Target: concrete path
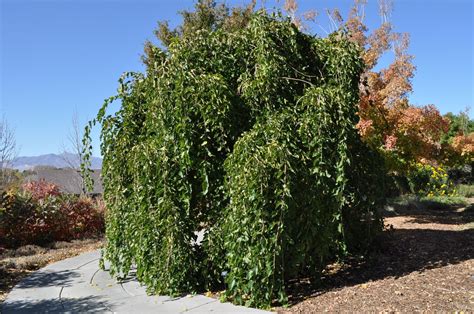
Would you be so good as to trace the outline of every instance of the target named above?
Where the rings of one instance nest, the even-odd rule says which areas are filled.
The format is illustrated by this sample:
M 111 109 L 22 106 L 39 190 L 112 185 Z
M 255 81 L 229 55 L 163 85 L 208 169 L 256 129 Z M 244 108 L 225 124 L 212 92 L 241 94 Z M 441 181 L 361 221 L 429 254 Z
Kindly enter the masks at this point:
M 67 312 L 76 313 L 81 312 L 158 313 L 269 313 L 264 311 L 237 306 L 229 303 L 221 303 L 217 300 L 202 295 L 188 296 L 177 298 L 172 298 L 165 296 L 147 296 L 144 288 L 132 277 L 119 284 L 111 278 L 108 272 L 100 270 L 98 265 L 100 254 L 98 250 L 94 252 L 87 253 L 49 265 L 32 274 L 16 285 L 0 308 L 0 313 L 18 313 Z

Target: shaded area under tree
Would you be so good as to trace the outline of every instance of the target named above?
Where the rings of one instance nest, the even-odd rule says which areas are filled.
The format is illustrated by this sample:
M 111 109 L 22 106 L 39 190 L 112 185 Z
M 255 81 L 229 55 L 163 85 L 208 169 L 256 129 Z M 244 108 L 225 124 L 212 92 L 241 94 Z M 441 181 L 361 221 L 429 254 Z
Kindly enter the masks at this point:
M 387 280 L 394 283 L 405 277 L 411 279 L 404 281 L 400 281 L 400 286 L 416 295 L 418 290 L 423 290 L 427 284 L 420 283 L 420 276 L 426 276 L 429 283 L 448 293 L 459 294 L 442 287 L 448 287 L 459 279 L 459 268 L 465 263 L 474 260 L 474 220 L 473 203 L 466 206 L 460 205 L 444 206 L 425 203 L 423 207 L 412 204 L 405 206 L 398 206 L 395 211 L 387 212 L 386 228 L 378 240 L 378 247 L 365 258 L 355 257 L 348 260 L 343 264 L 334 264 L 327 268 L 317 287 L 306 280 L 291 283 L 290 303 L 295 306 L 291 311 L 299 312 L 309 309 L 305 303 L 312 303 L 311 310 L 327 310 L 329 305 L 324 302 L 330 298 L 347 298 L 348 293 L 355 295 L 371 284 L 388 285 Z M 471 272 L 471 278 L 465 278 L 463 282 L 466 287 L 459 287 L 462 291 L 474 289 L 474 279 Z M 465 310 L 468 308 L 459 308 L 459 304 L 454 303 L 450 306 L 449 299 L 444 303 L 450 310 Z M 436 275 L 432 278 L 428 271 L 445 268 L 442 276 Z M 399 294 L 400 298 L 405 298 L 401 304 L 411 302 L 409 296 L 405 296 L 399 291 L 393 291 L 395 295 Z M 385 300 L 380 296 L 378 302 L 373 302 L 381 307 L 383 302 L 390 304 L 391 300 Z M 403 311 L 411 310 L 415 308 L 392 308 L 392 310 Z M 363 303 L 363 296 L 357 295 L 357 302 Z M 413 300 L 414 303 L 418 302 L 422 309 L 426 309 L 421 301 Z M 378 291 L 373 291 L 373 298 L 377 298 Z M 336 307 L 329 310 L 345 310 Z

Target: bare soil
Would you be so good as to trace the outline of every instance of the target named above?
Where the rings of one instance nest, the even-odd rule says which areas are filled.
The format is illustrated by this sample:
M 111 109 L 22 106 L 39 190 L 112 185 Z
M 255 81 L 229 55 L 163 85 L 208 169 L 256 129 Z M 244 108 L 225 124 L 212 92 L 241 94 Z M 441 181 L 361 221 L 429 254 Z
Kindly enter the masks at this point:
M 373 312 L 394 313 L 425 312 L 474 312 L 474 199 L 469 199 L 469 206 L 438 206 L 441 204 L 426 204 L 416 203 L 405 206 L 393 206 L 386 213 L 386 228 L 378 242 L 378 248 L 364 258 L 353 258 L 343 264 L 336 264 L 329 266 L 320 282 L 315 289 L 308 282 L 300 281 L 291 287 L 290 307 L 286 308 L 274 308 L 280 313 L 351 312 Z
M 84 240 L 74 240 L 70 242 L 54 242 L 44 246 L 30 245 L 23 246 L 15 249 L 0 249 L 0 303 L 4 301 L 9 292 L 19 281 L 30 273 L 51 263 L 100 248 L 103 244 L 103 239 L 88 239 Z

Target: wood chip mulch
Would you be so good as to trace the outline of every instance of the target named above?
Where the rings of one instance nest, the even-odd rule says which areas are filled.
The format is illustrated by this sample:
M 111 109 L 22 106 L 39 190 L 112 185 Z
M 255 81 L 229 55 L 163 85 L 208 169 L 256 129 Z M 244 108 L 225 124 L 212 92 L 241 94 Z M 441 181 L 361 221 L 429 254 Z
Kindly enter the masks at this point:
M 474 312 L 474 206 L 471 204 L 464 208 L 454 207 L 437 210 L 413 207 L 392 212 L 390 216 L 385 219 L 386 229 L 381 237 L 379 249 L 364 258 L 356 258 L 341 265 L 332 265 L 326 270 L 318 288 L 313 288 L 308 284 L 300 282 L 291 287 L 290 307 L 273 309 L 281 313 L 350 312 L 404 313 L 415 312 Z

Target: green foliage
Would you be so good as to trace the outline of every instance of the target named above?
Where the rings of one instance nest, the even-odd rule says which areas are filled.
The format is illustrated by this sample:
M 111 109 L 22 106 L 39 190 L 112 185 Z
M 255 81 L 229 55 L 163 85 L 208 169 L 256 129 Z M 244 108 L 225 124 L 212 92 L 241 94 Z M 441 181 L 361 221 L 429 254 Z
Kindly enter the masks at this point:
M 474 197 L 474 185 L 460 184 L 456 186 L 456 190 L 458 195 L 464 197 L 469 198 Z
M 448 175 L 449 179 L 457 185 L 461 185 L 460 184 L 468 186 L 473 184 L 474 182 L 474 169 L 473 165 L 465 164 L 461 165 L 459 165 L 452 167 L 448 168 Z
M 18 170 L 14 169 L 4 168 L 0 168 L 0 192 L 3 192 L 9 190 L 15 190 L 19 188 L 23 180 L 27 175 L 26 171 L 23 173 Z
M 238 31 L 247 25 L 251 17 L 256 4 L 255 0 L 244 7 L 237 6 L 230 9 L 225 3 L 218 3 L 214 0 L 197 0 L 195 7 L 195 11 L 181 11 L 180 14 L 183 19 L 183 23 L 174 29 L 170 29 L 168 22 L 158 22 L 158 26 L 155 32 L 156 37 L 160 40 L 163 46 L 169 47 L 173 41 L 177 40 L 181 37 L 193 37 L 197 31 L 203 30 L 210 31 L 221 29 L 229 32 Z M 149 49 L 152 45 L 147 44 Z
M 407 210 L 412 211 L 413 209 L 422 210 L 452 210 L 458 208 L 463 207 L 469 204 L 468 200 L 464 197 L 460 196 L 422 196 L 411 194 L 406 194 L 398 197 L 388 199 L 387 202 L 388 204 L 397 208 L 397 210 Z
M 106 225 L 107 246 L 103 257 L 111 262 L 111 272 L 119 277 L 127 274 L 133 262 L 137 267 L 137 277 L 152 293 L 175 294 L 212 288 L 224 282 L 227 288 L 225 297 L 238 304 L 268 308 L 275 299 L 285 303 L 287 281 L 304 274 L 314 278 L 330 259 L 353 250 L 366 249 L 383 224 L 375 209 L 381 204 L 384 188 L 384 171 L 380 157 L 363 144 L 355 128 L 359 78 L 363 67 L 358 47 L 347 40 L 343 31 L 323 40 L 301 33 L 288 19 L 259 12 L 250 17 L 245 27 L 230 31 L 224 27 L 195 30 L 192 36 L 179 36 L 171 40 L 166 52 L 147 43 L 147 74 L 129 73 L 121 77 L 117 96 L 109 98 L 86 130 L 85 142 L 89 143 L 90 128 L 97 122 L 102 124 L 102 140 L 104 196 L 108 210 Z M 119 99 L 122 107 L 113 115 L 106 115 L 107 105 Z M 205 234 L 202 245 L 196 244 L 196 232 L 202 230 Z M 222 272 L 228 272 L 223 282 Z
M 454 196 L 456 193 L 453 183 L 449 179 L 447 172 L 443 167 L 437 167 L 426 164 L 417 163 L 412 168 L 408 175 L 408 179 L 412 192 L 419 195 L 431 197 L 436 196 Z
M 469 115 L 469 111 L 467 109 L 458 114 L 454 114 L 450 112 L 445 115 L 444 117 L 448 118 L 450 122 L 448 132 L 443 135 L 442 141 L 445 143 L 450 141 L 456 136 L 462 134 L 468 134 L 474 132 L 474 120 L 470 119 Z
M 442 210 L 451 209 L 454 207 L 462 207 L 468 205 L 469 202 L 463 197 L 457 196 L 424 196 L 419 199 L 419 202 L 426 208 L 432 210 Z

